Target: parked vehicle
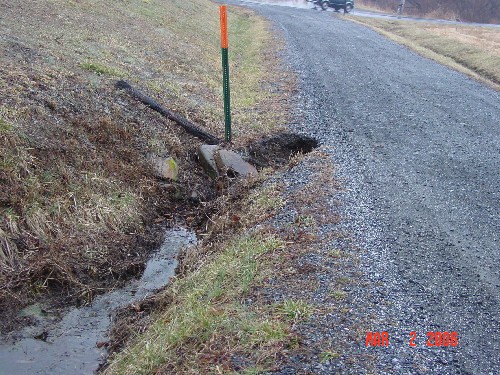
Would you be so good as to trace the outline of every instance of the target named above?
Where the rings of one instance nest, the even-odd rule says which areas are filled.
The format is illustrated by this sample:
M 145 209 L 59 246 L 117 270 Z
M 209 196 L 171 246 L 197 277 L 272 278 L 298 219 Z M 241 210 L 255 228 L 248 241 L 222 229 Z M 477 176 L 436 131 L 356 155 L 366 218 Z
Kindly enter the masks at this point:
M 354 0 L 313 0 L 314 3 L 319 6 L 324 10 L 326 10 L 330 7 L 335 9 L 335 11 L 340 11 L 340 9 L 344 9 L 345 12 L 348 13 L 354 8 Z

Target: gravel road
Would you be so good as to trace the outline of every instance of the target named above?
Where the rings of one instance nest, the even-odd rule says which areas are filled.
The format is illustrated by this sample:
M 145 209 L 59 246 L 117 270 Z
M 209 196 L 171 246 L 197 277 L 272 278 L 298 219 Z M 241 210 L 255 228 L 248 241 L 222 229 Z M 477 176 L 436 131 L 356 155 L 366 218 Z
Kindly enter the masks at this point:
M 245 3 L 271 20 L 287 42 L 286 58 L 300 77 L 296 131 L 317 137 L 330 155 L 347 190 L 342 197 L 344 224 L 354 235 L 362 250 L 361 270 L 371 282 L 370 290 L 366 292 L 374 331 L 389 331 L 390 345 L 386 348 L 365 348 L 363 336 L 363 348 L 355 349 L 376 356 L 375 367 L 379 373 L 500 374 L 500 273 L 500 94 L 463 75 L 417 55 L 362 26 L 348 22 L 330 12 Z M 459 337 L 459 347 L 426 347 L 427 332 L 456 332 Z M 302 366 L 316 373 L 364 373 L 343 363 L 340 367 Z M 416 331 L 416 347 L 409 347 L 410 331 Z

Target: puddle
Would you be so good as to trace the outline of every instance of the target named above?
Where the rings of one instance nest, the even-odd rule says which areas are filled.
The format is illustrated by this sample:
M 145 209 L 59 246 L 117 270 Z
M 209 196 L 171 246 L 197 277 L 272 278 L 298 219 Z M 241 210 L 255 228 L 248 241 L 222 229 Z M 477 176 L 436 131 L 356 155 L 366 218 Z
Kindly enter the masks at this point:
M 148 262 L 141 278 L 131 282 L 125 287 L 103 295 L 96 298 L 91 306 L 70 309 L 62 318 L 56 321 L 37 304 L 23 310 L 22 314 L 31 316 L 39 322 L 35 327 L 28 327 L 15 334 L 17 340 L 6 343 L 3 339 L 0 344 L 0 375 L 7 374 L 91 374 L 95 371 L 106 356 L 106 350 L 97 348 L 96 343 L 107 341 L 107 333 L 111 325 L 111 316 L 114 311 L 129 304 L 142 299 L 154 291 L 166 285 L 175 272 L 177 264 L 176 256 L 182 248 L 196 242 L 196 238 L 193 233 L 183 229 L 168 230 L 165 235 L 165 239 L 159 250 L 154 254 Z

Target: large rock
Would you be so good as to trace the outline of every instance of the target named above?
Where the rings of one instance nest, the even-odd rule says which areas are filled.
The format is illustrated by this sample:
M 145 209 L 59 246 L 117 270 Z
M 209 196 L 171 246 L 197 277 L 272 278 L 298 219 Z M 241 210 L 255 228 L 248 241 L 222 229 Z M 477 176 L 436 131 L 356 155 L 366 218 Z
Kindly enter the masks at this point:
M 220 149 L 220 147 L 216 145 L 201 145 L 198 149 L 198 154 L 200 162 L 202 166 L 206 172 L 211 178 L 215 179 L 219 176 L 219 172 L 215 160 L 215 155 Z
M 176 181 L 178 177 L 179 167 L 175 160 L 171 157 L 166 158 L 156 157 L 151 157 L 151 161 L 154 172 L 156 176 L 162 179 L 167 179 Z
M 219 173 L 224 174 L 228 174 L 228 172 L 237 176 L 248 178 L 249 177 L 254 177 L 258 176 L 258 171 L 254 166 L 243 160 L 241 156 L 234 152 L 228 150 L 220 149 L 214 153 L 214 157 Z

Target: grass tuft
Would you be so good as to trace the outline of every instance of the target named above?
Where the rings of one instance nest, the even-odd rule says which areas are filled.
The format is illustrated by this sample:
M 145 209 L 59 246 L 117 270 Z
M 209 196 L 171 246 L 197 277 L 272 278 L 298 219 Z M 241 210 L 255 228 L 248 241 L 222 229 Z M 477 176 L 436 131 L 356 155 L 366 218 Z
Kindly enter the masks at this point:
M 340 357 L 340 354 L 330 351 L 325 351 L 321 353 L 320 354 L 319 356 L 321 364 L 322 363 L 324 363 Z
M 340 258 L 343 256 L 343 252 L 341 250 L 337 249 L 333 249 L 328 252 L 328 254 L 329 256 L 335 259 Z
M 345 291 L 341 290 L 333 290 L 330 294 L 335 300 L 340 301 L 344 300 L 347 296 L 347 294 Z
M 8 123 L 4 120 L 0 118 L 0 134 L 4 133 L 8 133 L 12 131 L 13 130 L 13 126 Z
M 308 319 L 314 312 L 314 307 L 306 302 L 301 300 L 285 300 L 282 304 L 277 305 L 277 312 L 281 315 L 290 320 L 296 321 Z
M 251 202 L 242 220 L 243 226 L 247 226 L 251 223 L 259 222 L 267 219 L 271 214 L 285 205 L 285 201 L 280 194 L 280 189 L 276 184 L 272 184 L 261 189 L 256 190 L 248 197 L 247 201 Z
M 95 73 L 99 75 L 105 75 L 117 77 L 125 77 L 126 73 L 118 69 L 106 66 L 98 63 L 89 62 L 85 62 L 80 64 L 80 67 L 87 70 Z

